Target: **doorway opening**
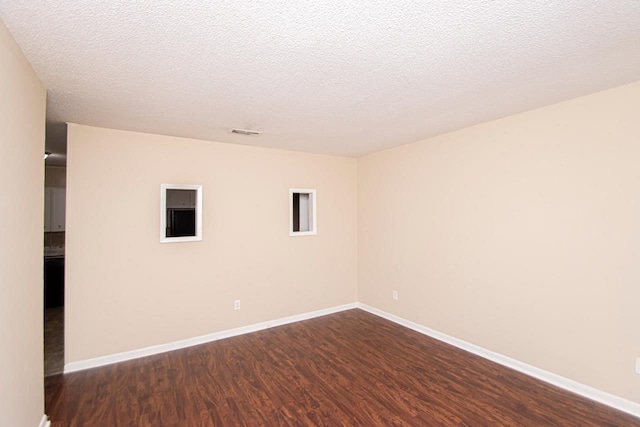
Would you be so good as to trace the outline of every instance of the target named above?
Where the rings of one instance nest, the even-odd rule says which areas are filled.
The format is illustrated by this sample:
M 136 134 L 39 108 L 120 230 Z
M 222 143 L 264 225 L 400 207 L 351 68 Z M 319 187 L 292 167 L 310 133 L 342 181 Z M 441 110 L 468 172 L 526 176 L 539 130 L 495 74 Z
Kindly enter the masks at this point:
M 45 377 L 62 373 L 64 366 L 64 310 L 65 288 L 64 284 L 65 270 L 65 220 L 66 198 L 66 167 L 45 164 L 45 201 L 44 224 L 44 353 L 44 369 Z

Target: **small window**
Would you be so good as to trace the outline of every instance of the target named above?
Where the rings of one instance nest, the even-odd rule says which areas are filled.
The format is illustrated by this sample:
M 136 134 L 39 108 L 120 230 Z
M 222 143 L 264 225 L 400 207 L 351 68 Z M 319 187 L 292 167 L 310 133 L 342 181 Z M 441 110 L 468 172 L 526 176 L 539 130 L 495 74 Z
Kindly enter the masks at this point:
M 179 242 L 198 241 L 202 240 L 202 185 L 191 185 L 161 184 L 160 230 L 160 242 L 164 243 L 171 242 Z
M 313 235 L 317 234 L 316 196 L 316 189 L 289 189 L 290 209 L 290 236 L 296 236 Z

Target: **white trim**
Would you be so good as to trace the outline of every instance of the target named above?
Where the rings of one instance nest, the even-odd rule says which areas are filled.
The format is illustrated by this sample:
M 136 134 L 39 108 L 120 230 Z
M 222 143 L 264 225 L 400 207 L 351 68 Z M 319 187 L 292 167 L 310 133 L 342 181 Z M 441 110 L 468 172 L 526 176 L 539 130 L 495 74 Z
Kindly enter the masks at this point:
M 356 302 L 296 315 L 237 328 L 182 340 L 125 352 L 94 358 L 65 364 L 64 369 L 64 373 L 68 373 L 148 356 L 193 346 L 249 333 L 296 322 L 356 308 L 358 304 Z
M 316 189 L 289 188 L 289 233 L 290 237 L 316 235 L 317 233 L 317 202 Z M 310 217 L 311 215 L 310 227 L 310 231 L 293 231 L 293 193 L 310 194 L 309 201 L 311 205 Z
M 365 311 L 446 343 L 522 373 L 569 391 L 640 418 L 640 404 L 625 399 L 594 388 L 578 382 L 495 352 L 448 335 L 378 309 L 358 302 L 357 307 Z
M 165 184 L 161 184 L 160 205 L 160 243 L 166 243 L 200 241 L 202 240 L 202 185 Z M 166 207 L 166 193 L 168 189 L 191 190 L 196 190 L 196 236 L 172 237 L 166 237 L 166 222 L 167 218 Z
M 50 427 L 51 423 L 49 420 L 47 415 L 45 414 L 44 414 L 38 426 L 39 427 Z

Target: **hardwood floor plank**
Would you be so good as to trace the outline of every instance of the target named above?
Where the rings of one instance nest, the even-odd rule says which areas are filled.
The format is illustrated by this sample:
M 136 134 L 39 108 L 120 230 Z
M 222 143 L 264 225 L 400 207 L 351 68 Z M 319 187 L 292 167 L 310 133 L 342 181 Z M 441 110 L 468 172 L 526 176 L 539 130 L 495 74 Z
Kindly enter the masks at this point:
M 360 310 L 356 309 L 176 351 L 89 370 L 46 378 L 46 410 L 54 426 L 449 426 L 640 426 L 640 419 L 568 392 Z

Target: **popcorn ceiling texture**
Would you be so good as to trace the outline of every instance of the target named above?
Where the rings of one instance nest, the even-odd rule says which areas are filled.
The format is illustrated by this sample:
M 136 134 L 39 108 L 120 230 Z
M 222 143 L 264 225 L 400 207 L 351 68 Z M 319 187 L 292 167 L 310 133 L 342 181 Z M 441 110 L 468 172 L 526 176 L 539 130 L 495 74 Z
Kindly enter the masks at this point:
M 541 2 L 371 0 L 367 2 L 310 1 L 121 1 L 0 0 L 0 15 L 48 89 L 48 121 L 52 124 L 69 121 L 88 125 L 348 156 L 358 156 L 640 79 L 640 1 L 620 0 Z M 260 130 L 263 136 L 251 137 L 229 134 L 232 127 Z M 65 137 L 53 128 L 50 137 Z

